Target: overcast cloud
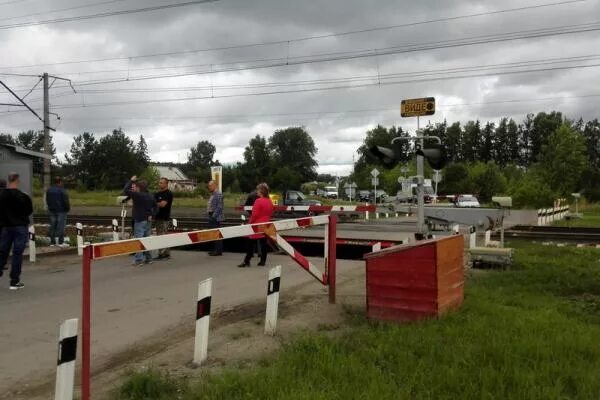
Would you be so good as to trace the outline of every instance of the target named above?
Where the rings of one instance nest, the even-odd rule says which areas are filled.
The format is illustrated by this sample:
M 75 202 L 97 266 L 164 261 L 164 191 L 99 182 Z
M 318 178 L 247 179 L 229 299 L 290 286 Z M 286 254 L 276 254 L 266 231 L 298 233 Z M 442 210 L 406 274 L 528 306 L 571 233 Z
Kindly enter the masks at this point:
M 277 62 L 313 61 L 327 55 L 388 48 L 591 23 L 600 23 L 600 0 L 590 0 L 527 10 L 300 41 L 296 39 L 549 3 L 553 1 L 478 1 L 318 0 L 306 1 L 268 0 L 225 0 L 160 11 L 46 25 L 1 29 L 8 24 L 175 3 L 185 0 L 125 0 L 119 1 L 19 0 L 15 2 L 0 1 L 0 79 L 24 96 L 38 79 L 1 75 L 6 73 L 39 74 L 45 72 L 72 79 L 78 95 L 58 80 L 51 90 L 51 107 L 62 119 L 51 123 L 56 127 L 55 142 L 59 155 L 68 151 L 74 136 L 89 131 L 101 137 L 119 126 L 135 140 L 143 133 L 153 161 L 184 161 L 190 147 L 200 140 L 210 140 L 217 148 L 216 158 L 225 163 L 240 161 L 249 139 L 258 134 L 269 137 L 276 129 L 300 125 L 306 127 L 318 146 L 319 172 L 347 174 L 366 131 L 378 124 L 390 127 L 393 123 L 414 132 L 417 120 L 400 118 L 399 107 L 401 99 L 435 95 L 438 106 L 437 113 L 421 122 L 496 120 L 506 115 L 520 121 L 526 113 L 557 110 L 576 120 L 600 117 L 599 98 L 600 31 L 499 42 L 331 61 L 258 68 Z M 31 114 L 12 107 L 0 106 L 0 132 L 9 133 L 41 128 L 41 123 Z M 493 65 L 538 60 L 544 63 L 519 69 L 548 68 L 537 73 L 503 74 L 509 69 Z M 456 79 L 439 79 L 457 76 L 447 68 L 486 66 L 491 69 L 467 72 L 481 76 Z M 284 43 L 194 53 L 190 51 L 277 41 Z M 26 98 L 39 114 L 43 111 L 39 87 Z M 422 76 L 389 75 L 445 69 L 445 72 Z M 95 3 L 94 7 L 51 13 L 44 12 Z M 0 89 L 0 103 L 14 103 L 9 94 Z M 184 54 L 139 58 L 135 56 L 188 51 Z M 64 62 L 121 58 L 117 60 L 74 63 Z M 158 75 L 172 75 L 158 79 L 139 79 Z M 114 84 L 101 81 L 128 79 Z M 328 90 L 314 90 L 338 86 L 347 87 Z M 24 18 L 12 18 L 35 13 L 41 14 Z M 565 66 L 581 66 L 573 69 L 556 69 Z

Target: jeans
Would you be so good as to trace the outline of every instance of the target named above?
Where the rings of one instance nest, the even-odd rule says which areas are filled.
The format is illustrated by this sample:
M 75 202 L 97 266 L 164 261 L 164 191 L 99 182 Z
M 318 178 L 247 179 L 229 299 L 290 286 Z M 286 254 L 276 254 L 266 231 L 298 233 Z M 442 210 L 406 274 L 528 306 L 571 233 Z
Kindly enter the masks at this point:
M 150 221 L 135 221 L 134 226 L 134 237 L 137 238 L 149 237 L 151 234 L 151 225 Z M 141 263 L 145 261 L 149 261 L 152 259 L 151 255 L 149 251 L 144 251 L 136 253 L 134 259 L 136 263 Z
M 217 228 L 221 227 L 221 222 L 209 215 L 208 220 L 208 224 L 211 229 Z M 219 240 L 215 241 L 213 252 L 217 254 L 221 254 L 223 251 L 223 245 L 222 240 Z
M 23 254 L 28 240 L 28 226 L 22 226 L 8 227 L 4 226 L 0 238 L 0 276 L 2 275 L 3 269 L 7 262 L 11 246 L 13 247 L 10 275 L 10 284 L 13 285 L 19 283 L 21 274 Z
M 168 232 L 170 225 L 170 221 L 168 220 L 155 220 L 155 225 L 157 233 L 157 235 L 161 235 L 168 234 Z M 170 249 L 168 248 L 164 248 L 158 250 L 159 257 L 165 257 L 170 256 Z
M 48 235 L 50 239 L 50 244 L 64 244 L 64 233 L 66 222 L 67 213 L 61 212 L 57 213 L 51 212 L 49 215 L 50 224 L 48 232 Z M 58 243 L 56 243 L 56 239 L 58 239 Z

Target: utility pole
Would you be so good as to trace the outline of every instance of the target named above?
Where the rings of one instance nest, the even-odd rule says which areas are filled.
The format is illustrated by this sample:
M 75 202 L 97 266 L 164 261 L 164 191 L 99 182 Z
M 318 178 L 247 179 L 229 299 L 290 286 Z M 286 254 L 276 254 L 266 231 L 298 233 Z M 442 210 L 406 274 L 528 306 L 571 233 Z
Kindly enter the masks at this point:
M 424 213 L 424 157 L 421 155 L 417 155 L 417 200 L 417 221 L 416 228 L 418 233 L 424 233 L 424 226 L 425 222 Z M 422 150 L 423 146 L 422 132 L 420 129 L 420 125 L 419 116 L 417 116 L 417 143 Z
M 49 123 L 50 125 L 49 116 L 49 90 L 48 73 L 43 73 L 43 94 L 44 110 L 43 114 L 44 136 L 44 152 L 49 155 L 51 155 L 50 142 Z M 45 158 L 43 161 L 43 170 L 44 174 L 43 181 L 44 193 L 50 186 L 50 180 L 51 160 Z

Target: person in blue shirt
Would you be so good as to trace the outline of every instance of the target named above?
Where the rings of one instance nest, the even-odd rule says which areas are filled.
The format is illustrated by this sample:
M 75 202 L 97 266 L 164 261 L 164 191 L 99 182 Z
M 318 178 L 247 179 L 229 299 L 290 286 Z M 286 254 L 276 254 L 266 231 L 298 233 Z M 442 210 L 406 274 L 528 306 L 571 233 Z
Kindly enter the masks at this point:
M 219 228 L 223 220 L 224 203 L 223 194 L 218 189 L 217 184 L 214 180 L 208 181 L 208 189 L 211 193 L 207 206 L 208 222 L 210 228 Z M 223 251 L 223 245 L 221 240 L 216 240 L 213 251 L 209 252 L 209 256 L 221 256 Z
M 55 177 L 54 181 L 54 185 L 49 188 L 46 192 L 46 203 L 49 215 L 50 225 L 48 231 L 48 235 L 50 239 L 50 246 L 57 245 L 61 247 L 67 247 L 69 246 L 64 244 L 64 234 L 67 216 L 67 214 L 70 210 L 70 206 L 69 197 L 63 186 L 63 182 L 61 177 Z

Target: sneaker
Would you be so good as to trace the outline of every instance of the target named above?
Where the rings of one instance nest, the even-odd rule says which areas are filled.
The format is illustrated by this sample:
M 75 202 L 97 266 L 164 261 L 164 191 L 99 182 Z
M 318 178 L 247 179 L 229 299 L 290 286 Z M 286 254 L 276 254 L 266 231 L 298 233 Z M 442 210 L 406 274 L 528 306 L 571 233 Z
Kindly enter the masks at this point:
M 154 262 L 150 259 L 148 259 L 144 261 L 144 264 L 151 264 Z
M 222 253 L 213 252 L 209 252 L 208 255 L 211 256 L 222 256 Z
M 264 266 L 267 264 L 264 262 L 261 262 L 257 263 L 257 266 Z
M 25 285 L 21 282 L 19 282 L 15 284 L 11 284 L 9 287 L 10 290 L 18 290 L 24 288 Z
M 237 267 L 242 268 L 246 267 L 250 267 L 250 264 L 244 263 L 240 263 L 242 264 L 237 265 Z
M 130 266 L 139 267 L 144 265 L 144 262 L 133 261 Z
M 69 248 L 70 246 L 69 244 L 65 243 L 61 244 L 59 244 L 58 247 L 63 248 Z

